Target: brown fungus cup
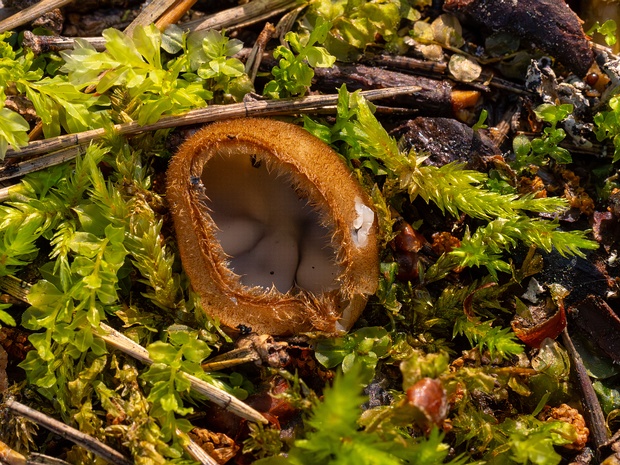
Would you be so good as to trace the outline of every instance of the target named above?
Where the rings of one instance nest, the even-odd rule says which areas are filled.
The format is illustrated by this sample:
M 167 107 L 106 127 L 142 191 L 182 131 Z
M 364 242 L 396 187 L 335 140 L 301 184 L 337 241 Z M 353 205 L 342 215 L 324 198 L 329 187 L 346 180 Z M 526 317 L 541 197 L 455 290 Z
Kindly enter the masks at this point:
M 376 217 L 370 200 L 338 155 L 324 143 L 298 126 L 274 120 L 246 118 L 211 124 L 188 139 L 173 158 L 168 171 L 167 196 L 173 218 L 183 266 L 207 313 L 229 327 L 250 326 L 255 332 L 284 335 L 316 330 L 331 332 L 348 330 L 360 315 L 370 294 L 376 291 L 379 272 Z

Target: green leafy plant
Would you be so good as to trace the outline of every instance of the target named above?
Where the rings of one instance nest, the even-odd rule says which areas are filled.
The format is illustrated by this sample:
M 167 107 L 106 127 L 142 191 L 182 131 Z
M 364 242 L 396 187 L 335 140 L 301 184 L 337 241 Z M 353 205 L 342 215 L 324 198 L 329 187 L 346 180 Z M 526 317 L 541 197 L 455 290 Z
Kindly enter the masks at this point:
M 341 365 L 342 370 L 345 374 L 356 365 L 361 367 L 361 374 L 365 383 L 369 383 L 374 375 L 375 369 L 379 360 L 388 356 L 391 345 L 391 339 L 387 331 L 380 327 L 365 327 L 344 336 L 337 338 L 321 339 L 317 342 L 315 356 L 322 365 L 328 368 L 332 368 Z
M 467 441 L 470 447 L 476 447 L 484 451 L 484 463 L 495 464 L 523 464 L 556 465 L 561 462 L 561 458 L 554 446 L 569 444 L 576 438 L 576 431 L 572 425 L 562 421 L 542 421 L 535 418 L 536 412 L 532 415 L 519 415 L 494 425 L 495 418 L 468 408 L 467 413 L 463 412 L 455 418 L 455 426 L 458 431 L 457 435 L 461 436 L 460 429 L 464 429 L 463 440 Z
M 419 196 L 427 202 L 432 202 L 443 211 L 458 217 L 462 213 L 474 218 L 492 220 L 487 227 L 477 229 L 473 235 L 465 234 L 462 247 L 451 252 L 457 266 L 486 266 L 491 273 L 498 271 L 508 271 L 507 264 L 499 258 L 501 252 L 514 246 L 519 242 L 536 245 L 549 251 L 554 247 L 562 254 L 581 254 L 580 248 L 592 249 L 597 247 L 596 243 L 587 239 L 583 231 L 569 232 L 558 231 L 556 223 L 541 219 L 531 220 L 525 212 L 552 213 L 562 211 L 567 205 L 562 198 L 536 198 L 503 193 L 487 189 L 488 176 L 484 173 L 465 169 L 462 164 L 452 163 L 438 167 L 423 164 L 425 157 L 412 152 L 401 153 L 395 140 L 390 137 L 374 116 L 372 106 L 357 93 L 349 94 L 343 87 L 340 91 L 336 122 L 330 127 L 305 119 L 306 128 L 327 142 L 339 146 L 349 161 L 354 160 L 375 175 L 385 176 L 399 190 L 408 194 L 411 201 Z M 568 107 L 559 110 L 548 107 L 541 110 L 541 116 L 553 122 L 552 129 L 562 118 Z
M 28 137 L 27 133 L 30 126 L 22 116 L 15 112 L 2 106 L 0 109 L 0 159 L 4 159 L 6 153 L 9 145 L 18 148 L 24 146 L 28 143 Z M 4 100 L 1 95 L 0 96 L 0 100 Z M 0 105 L 4 105 L 3 101 Z
M 7 325 L 14 326 L 16 325 L 15 319 L 8 313 L 5 310 L 11 307 L 11 304 L 0 304 L 0 322 L 1 322 Z
M 148 346 L 149 355 L 154 362 L 145 373 L 141 374 L 142 379 L 152 384 L 147 400 L 151 402 L 150 414 L 160 422 L 163 441 L 170 441 L 174 436 L 177 428 L 185 432 L 189 431 L 193 426 L 187 420 L 178 418 L 174 415 L 186 416 L 194 410 L 190 407 L 183 407 L 182 393 L 188 393 L 190 388 L 190 381 L 183 373 L 198 374 L 203 373 L 200 363 L 211 353 L 211 349 L 206 342 L 198 338 L 198 332 L 192 331 L 169 329 L 167 333 L 168 342 L 156 341 Z
M 141 332 L 128 329 L 128 334 L 150 340 L 154 326 L 164 325 L 171 310 L 186 316 L 195 304 L 185 299 L 181 281 L 173 269 L 173 259 L 160 233 L 162 218 L 153 210 L 161 200 L 151 189 L 149 171 L 143 168 L 141 154 L 122 142 L 115 147 L 114 158 L 109 151 L 91 145 L 84 156 L 43 173 L 30 174 L 13 190 L 14 200 L 5 204 L 4 229 L 4 253 L 19 254 L 20 260 L 7 260 L 8 274 L 36 259 L 44 264 L 40 267 L 41 277 L 32 287 L 28 295 L 30 306 L 22 315 L 21 325 L 34 332 L 29 338 L 34 348 L 21 364 L 30 382 L 44 396 L 55 401 L 66 422 L 78 421 L 82 431 L 99 431 L 100 418 L 92 410 L 93 396 L 110 395 L 101 369 L 97 369 L 108 355 L 103 340 L 98 337 L 100 323 L 115 314 L 132 327 L 132 311 L 140 312 L 140 324 L 152 325 Z M 144 376 L 153 386 L 142 402 L 153 403 L 143 415 L 162 421 L 160 425 L 145 426 L 143 433 L 171 440 L 176 429 L 188 430 L 188 421 L 174 417 L 191 411 L 182 405 L 179 392 L 185 392 L 188 385 L 183 370 L 204 376 L 199 362 L 211 352 L 209 344 L 218 340 L 216 324 L 199 331 L 168 331 L 170 343 L 156 342 L 149 347 L 156 362 Z M 121 303 L 133 299 L 133 305 L 152 310 L 160 308 L 166 310 L 159 319 Z M 180 457 L 180 444 L 170 449 L 158 439 L 162 455 Z M 31 218 L 33 229 L 25 228 L 31 235 L 23 237 L 10 231 L 18 231 L 25 218 Z M 127 282 L 130 273 L 136 273 L 135 280 L 142 283 L 142 294 Z M 48 257 L 40 256 L 34 242 L 47 242 Z M 105 178 L 98 165 L 104 161 L 113 171 Z M 85 389 L 87 385 L 97 385 L 96 389 Z
M 611 47 L 616 44 L 617 39 L 616 34 L 617 27 L 616 22 L 612 19 L 608 19 L 602 25 L 598 20 L 587 32 L 588 35 L 592 35 L 593 33 L 597 33 L 602 34 L 607 45 Z
M 610 140 L 614 146 L 613 162 L 620 160 L 620 96 L 612 96 L 608 103 L 608 109 L 600 112 L 594 116 L 595 132 L 598 141 Z
M 151 406 L 139 382 L 139 370 L 130 363 L 122 364 L 115 356 L 111 356 L 110 367 L 114 374 L 110 384 L 116 387 L 116 389 L 111 388 L 101 379 L 97 379 L 92 382 L 93 387 L 100 402 L 108 417 L 115 420 L 114 424 L 107 427 L 106 432 L 113 437 L 122 437 L 132 454 L 136 465 L 151 465 L 165 462 L 171 459 L 180 459 L 182 455 L 181 449 L 169 445 L 164 441 L 161 429 L 156 421 L 150 415 Z
M 322 42 L 330 53 L 337 57 L 341 61 L 353 61 L 368 47 L 384 41 L 387 48 L 400 48 L 400 39 L 396 33 L 402 18 L 416 21 L 420 16 L 419 11 L 408 1 L 368 1 L 362 2 L 354 0 L 315 0 L 310 3 L 307 15 L 308 23 L 318 27 L 321 20 L 329 22 L 332 26 Z
M 480 129 L 485 129 L 489 126 L 485 123 L 487 119 L 488 115 L 488 114 L 487 110 L 483 109 L 480 114 L 478 120 L 472 127 L 473 130 L 476 131 Z
M 316 27 L 308 37 L 302 40 L 296 32 L 287 32 L 285 38 L 290 47 L 278 46 L 274 52 L 274 58 L 279 59 L 279 64 L 272 69 L 273 79 L 266 84 L 263 93 L 272 98 L 280 98 L 292 96 L 304 95 L 311 84 L 314 74 L 313 67 L 331 67 L 334 63 L 336 58 L 328 53 L 324 47 L 314 45 L 323 43 L 330 27 L 330 22 L 319 22 Z
M 205 31 L 200 31 L 189 34 L 187 42 L 189 69 L 204 81 L 202 85 L 216 96 L 218 101 L 240 101 L 246 93 L 253 91 L 253 87 L 246 73 L 244 64 L 238 59 L 232 57 L 242 49 L 243 43 L 236 39 L 230 39 L 221 32 L 210 29 Z M 186 79 L 190 75 L 186 74 Z
M 8 31 L 0 34 L 0 160 L 4 158 L 9 144 L 18 148 L 27 144 L 29 125 L 23 117 L 14 111 L 6 107 L 7 91 L 11 94 L 17 92 L 16 82 L 23 80 L 27 82 L 41 78 L 41 71 L 32 71 L 34 58 L 34 54 L 18 54 L 10 43 L 15 36 Z
M 111 198 L 96 164 L 106 152 L 93 146 L 79 163 L 73 176 L 46 193 L 51 205 L 62 204 L 63 208 L 58 208 L 40 235 L 52 236 L 55 247 L 51 255 L 57 259 L 47 263 L 40 268 L 44 278 L 33 285 L 28 296 L 30 306 L 22 316 L 22 325 L 30 330 L 39 331 L 29 337 L 36 350 L 30 351 L 21 366 L 25 369 L 31 382 L 50 398 L 55 397 L 64 405 L 63 412 L 70 406 L 65 387 L 70 378 L 73 363 L 67 363 L 67 358 L 80 359 L 91 353 L 97 357 L 106 352 L 103 342 L 94 336 L 94 328 L 98 328 L 105 315 L 117 302 L 117 289 L 120 269 L 124 265 L 127 252 L 124 245 L 125 231 L 123 227 L 104 220 L 101 211 L 93 207 L 86 208 L 79 193 L 85 193 L 87 188 L 102 188 L 106 209 L 115 207 L 123 214 L 126 206 L 120 197 Z M 38 209 L 42 200 L 35 198 L 27 202 L 13 204 L 16 210 Z M 60 235 L 54 236 L 51 231 L 57 227 Z M 71 207 L 80 212 L 77 217 L 72 214 Z M 45 196 L 45 191 L 39 191 L 39 195 Z
M 531 141 L 524 135 L 517 136 L 513 141 L 513 148 L 515 153 L 516 159 L 512 164 L 513 169 L 517 170 L 521 170 L 530 165 L 537 166 L 541 166 L 547 163 L 547 156 L 559 163 L 563 164 L 570 163 L 572 160 L 569 150 L 558 146 L 566 136 L 565 132 L 562 128 L 558 128 L 557 125 L 573 112 L 573 104 L 567 104 L 555 105 L 546 103 L 537 107 L 534 112 L 539 119 L 544 122 L 551 125 L 544 128 L 542 136 L 535 138 Z
M 285 457 L 281 455 L 262 459 L 255 463 L 262 465 L 289 464 L 313 464 L 320 462 L 331 464 L 408 464 L 427 463 L 431 464 L 448 463 L 455 465 L 463 462 L 459 459 L 445 462 L 450 450 L 442 441 L 443 437 L 436 429 L 427 437 L 413 439 L 402 435 L 397 442 L 390 436 L 384 438 L 377 432 L 367 432 L 359 429 L 358 420 L 361 413 L 360 406 L 364 401 L 361 391 L 361 376 L 359 368 L 353 368 L 346 374 L 337 376 L 333 386 L 325 392 L 323 401 L 315 405 L 305 424 L 307 431 L 304 439 L 297 439 Z
M 493 327 L 491 321 L 486 321 L 482 322 L 476 318 L 472 319 L 462 316 L 456 320 L 454 327 L 454 335 L 465 335 L 473 347 L 477 347 L 482 353 L 487 349 L 491 358 L 497 357 L 506 358 L 522 353 L 524 349 L 522 345 L 517 341 L 516 337 L 510 328 Z
M 520 416 L 522 417 L 507 420 L 498 426 L 495 441 L 489 445 L 492 452 L 488 452 L 486 456 L 490 463 L 502 463 L 552 465 L 558 465 L 561 461 L 561 457 L 553 447 L 557 445 L 569 444 L 577 437 L 573 426 L 565 422 L 555 421 L 543 422 L 532 416 Z
M 510 264 L 502 259 L 502 251 L 513 249 L 519 242 L 529 246 L 535 246 L 549 253 L 555 248 L 562 256 L 575 255 L 585 257 L 583 250 L 592 250 L 597 248 L 597 244 L 590 240 L 586 239 L 581 231 L 559 231 L 557 223 L 523 216 L 510 219 L 498 218 L 490 222 L 484 227 L 479 228 L 472 234 L 467 230 L 461 242 L 460 246 L 449 253 L 450 257 L 456 259 L 460 266 L 484 266 L 495 278 L 497 271 L 510 272 Z
M 33 105 L 46 137 L 58 136 L 62 131 L 73 133 L 106 126 L 111 122 L 125 122 L 134 120 L 141 124 L 153 123 L 164 115 L 178 114 L 191 109 L 203 107 L 210 101 L 240 100 L 253 87 L 239 59 L 230 57 L 243 45 L 237 40 L 231 41 L 220 32 L 210 31 L 190 34 L 187 38 L 176 28 L 163 35 L 155 26 L 137 27 L 132 37 L 114 29 L 108 29 L 102 33 L 106 43 L 106 50 L 98 53 L 89 42 L 77 38 L 74 49 L 60 52 L 65 64 L 59 69 L 63 73 L 45 77 L 45 58 L 34 56 L 32 51 L 14 50 L 10 42 L 11 32 L 0 35 L 0 48 L 3 52 L 0 62 L 0 160 L 4 157 L 9 144 L 16 148 L 26 144 L 29 125 L 21 115 L 5 107 L 4 103 L 8 90 L 13 95 L 24 95 Z M 312 56 L 314 49 L 307 52 Z
M 3 122 L 0 126 L 2 132 L 0 140 L 0 157 L 3 158 L 9 143 L 18 148 L 27 142 L 26 133 L 29 129 L 27 122 L 18 114 L 4 107 L 7 90 L 11 95 L 23 95 L 31 102 L 42 123 L 43 132 L 46 137 L 58 136 L 63 128 L 67 132 L 83 131 L 93 127 L 101 127 L 103 119 L 102 108 L 108 104 L 108 99 L 104 96 L 82 93 L 62 75 L 45 76 L 46 63 L 44 57 L 35 57 L 32 51 L 15 50 L 6 42 L 10 37 L 10 33 L 4 33 L 1 38 L 3 56 L 0 60 L 0 102 Z
M 123 108 L 116 108 L 120 121 L 137 120 L 141 125 L 157 121 L 162 115 L 179 113 L 188 109 L 203 107 L 213 95 L 211 91 L 206 89 L 202 80 L 186 80 L 181 78 L 181 74 L 188 66 L 187 50 L 177 58 L 165 62 L 162 53 L 162 35 L 155 25 L 147 27 L 137 27 L 132 38 L 115 29 L 107 29 L 103 33 L 106 43 L 106 51 L 98 52 L 88 42 L 78 39 L 73 50 L 60 53 L 65 61 L 61 71 L 66 73 L 70 83 L 78 89 L 94 86 L 98 94 L 105 94 L 116 88 L 127 92 L 128 102 L 122 102 Z
M 594 389 L 600 401 L 604 413 L 611 419 L 617 419 L 617 417 L 620 412 L 620 390 L 616 388 L 607 386 L 606 384 L 612 384 L 605 381 L 598 380 L 593 383 Z

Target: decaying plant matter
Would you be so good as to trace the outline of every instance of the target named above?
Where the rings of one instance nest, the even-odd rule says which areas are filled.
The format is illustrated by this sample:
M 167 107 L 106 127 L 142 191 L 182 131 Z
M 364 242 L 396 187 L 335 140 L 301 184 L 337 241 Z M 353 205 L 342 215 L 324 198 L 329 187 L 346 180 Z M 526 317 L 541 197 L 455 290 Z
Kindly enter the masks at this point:
M 618 361 L 620 218 L 620 67 L 612 49 L 616 24 L 586 9 L 596 3 L 573 0 L 264 0 L 213 2 L 180 0 L 85 2 L 30 1 L 6 0 L 0 24 L 14 29 L 0 34 L 0 428 L 0 462 L 95 464 L 106 458 L 139 465 L 213 463 L 276 465 L 473 464 L 541 465 L 615 463 L 619 460 L 620 376 Z M 46 15 L 34 22 L 24 1 Z
M 591 44 L 582 29 L 582 22 L 564 1 L 539 0 L 496 1 L 490 0 L 447 0 L 444 4 L 444 10 L 462 15 L 482 27 L 487 28 L 494 32 L 507 32 L 512 33 L 525 40 L 531 41 L 564 64 L 567 68 L 581 76 L 585 76 L 594 60 L 594 55 Z

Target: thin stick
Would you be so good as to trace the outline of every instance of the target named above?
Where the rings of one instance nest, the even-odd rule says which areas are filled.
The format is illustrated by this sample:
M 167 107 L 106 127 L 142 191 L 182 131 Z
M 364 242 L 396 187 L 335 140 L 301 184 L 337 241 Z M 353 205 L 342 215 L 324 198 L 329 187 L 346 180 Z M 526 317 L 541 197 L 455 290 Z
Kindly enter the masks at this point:
M 0 188 L 0 202 L 4 202 L 10 198 L 10 192 L 14 187 L 14 185 L 10 185 L 12 186 L 8 186 Z
M 245 64 L 245 70 L 249 77 L 253 84 L 258 73 L 263 54 L 267 44 L 275 34 L 276 29 L 271 23 L 267 22 L 261 32 L 258 36 Z
M 33 51 L 37 55 L 47 52 L 56 52 L 64 50 L 73 49 L 75 46 L 75 38 L 71 37 L 55 36 L 46 36 L 36 35 L 29 31 L 24 31 L 22 46 Z M 81 37 L 80 39 L 90 44 L 98 51 L 102 51 L 106 49 L 106 39 L 103 37 Z
M 175 3 L 175 0 L 154 0 L 147 4 L 133 21 L 126 27 L 124 31 L 128 36 L 132 36 L 134 31 L 137 26 L 146 26 L 154 22 Z
M 244 347 L 231 350 L 221 355 L 212 358 L 201 365 L 204 371 L 216 371 L 232 367 L 238 365 L 259 360 L 260 358 L 257 352 L 250 347 Z
M 22 280 L 11 275 L 0 277 L 0 290 L 22 301 L 27 302 L 27 296 L 30 290 L 31 285 L 25 281 Z
M 266 418 L 256 410 L 222 390 L 188 373 L 184 373 L 190 382 L 192 390 L 203 395 L 213 403 L 241 417 L 254 422 L 266 424 L 268 422 Z M 101 328 L 106 332 L 102 334 L 98 334 L 107 344 L 133 357 L 147 365 L 154 364 L 146 349 L 109 326 L 102 323 Z
M 169 25 L 177 23 L 190 8 L 195 4 L 197 0 L 176 0 L 157 20 L 155 24 L 158 29 L 162 31 L 166 29 Z
M 127 465 L 133 465 L 132 461 L 111 447 L 96 439 L 42 413 L 12 399 L 8 399 L 4 404 L 6 408 L 42 426 L 64 438 L 69 440 L 93 453 L 107 461 L 114 464 Z
M 59 8 L 72 2 L 72 0 L 43 0 L 27 8 L 21 10 L 15 14 L 4 20 L 0 21 L 0 33 L 12 30 L 38 18 L 44 14 L 56 8 Z
M 15 178 L 33 172 L 63 163 L 73 159 L 84 151 L 82 146 L 77 146 L 61 150 L 45 155 L 17 163 L 10 165 L 0 166 L 0 182 Z M 0 196 L 1 198 L 1 189 Z
M 26 457 L 11 448 L 6 444 L 0 440 L 0 463 L 5 463 L 8 465 L 27 465 Z
M 69 463 L 61 459 L 42 454 L 34 452 L 31 452 L 28 457 L 27 461 L 27 465 L 70 465 Z
M 146 365 L 152 365 L 153 361 L 150 357 L 147 350 L 124 335 L 102 322 L 100 326 L 105 333 L 101 334 L 96 332 L 95 334 L 101 337 L 106 343 L 132 357 Z
M 140 126 L 137 122 L 133 122 L 115 125 L 114 130 L 119 135 L 131 135 L 156 130 L 188 125 L 199 124 L 227 119 L 254 116 L 272 116 L 280 114 L 289 114 L 313 108 L 319 108 L 326 105 L 336 105 L 338 101 L 338 94 L 328 94 L 291 99 L 271 100 L 263 100 L 224 105 L 214 105 L 199 109 L 193 110 L 181 115 L 163 117 L 156 123 Z M 73 146 L 85 144 L 100 139 L 105 136 L 107 130 L 103 128 L 50 138 L 45 140 L 32 142 L 18 150 L 12 148 L 7 151 L 6 157 L 11 158 L 41 154 Z M 417 86 L 408 86 L 380 89 L 376 89 L 360 92 L 366 99 L 373 100 L 414 93 L 421 89 Z
M 426 73 L 434 76 L 438 74 L 443 75 L 446 71 L 448 66 L 444 63 L 423 60 L 410 57 L 385 55 L 379 55 L 367 60 L 369 64 L 379 66 L 399 69 L 402 70 L 420 72 Z
M 254 0 L 238 7 L 231 8 L 221 12 L 197 20 L 186 22 L 179 26 L 185 30 L 198 30 L 214 28 L 226 28 L 230 26 L 241 26 L 247 25 L 286 11 L 296 5 L 296 0 Z
M 587 425 L 592 434 L 592 439 L 597 452 L 608 443 L 609 437 L 603 412 L 589 376 L 580 356 L 574 346 L 566 328 L 565 328 L 562 334 L 562 341 L 570 356 L 574 371 L 581 393 L 581 398 Z
M 208 28 L 217 29 L 236 27 L 243 27 L 284 12 L 295 6 L 295 0 L 255 0 L 245 5 L 228 9 L 203 18 L 182 24 L 181 27 L 186 30 L 196 30 Z M 53 36 L 36 36 L 29 31 L 25 31 L 23 45 L 38 55 L 44 52 L 65 50 L 75 48 L 75 39 L 71 37 Z M 87 41 L 98 51 L 105 51 L 105 39 L 101 37 L 81 37 L 80 39 Z M 159 23 L 167 20 L 162 16 L 156 23 L 161 30 Z M 126 33 L 131 24 L 125 29 Z

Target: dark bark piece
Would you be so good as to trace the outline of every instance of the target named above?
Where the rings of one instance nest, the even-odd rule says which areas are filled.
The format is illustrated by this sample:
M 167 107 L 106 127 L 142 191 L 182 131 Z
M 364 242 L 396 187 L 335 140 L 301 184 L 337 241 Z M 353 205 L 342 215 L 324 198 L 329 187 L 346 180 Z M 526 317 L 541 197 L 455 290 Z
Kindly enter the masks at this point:
M 444 11 L 461 15 L 479 25 L 495 31 L 507 31 L 532 42 L 546 52 L 552 55 L 565 66 L 580 76 L 584 76 L 594 61 L 594 55 L 589 42 L 583 31 L 579 17 L 570 9 L 564 0 L 446 0 L 444 4 Z
M 609 290 L 609 285 L 606 277 L 596 263 L 598 260 L 596 253 L 590 253 L 585 257 L 562 257 L 555 249 L 551 253 L 543 254 L 545 266 L 542 272 L 536 278 L 542 285 L 556 283 L 561 285 L 568 289 L 570 293 L 565 299 L 565 305 L 567 309 L 586 298 L 589 294 L 602 295 L 606 295 Z
M 55 35 L 59 35 L 63 29 L 64 21 L 64 17 L 59 7 L 49 11 L 32 22 L 31 25 L 34 28 L 40 27 L 46 29 Z
M 402 126 L 393 131 L 392 135 L 402 138 L 406 149 L 412 147 L 417 151 L 431 154 L 425 162 L 431 165 L 440 166 L 456 161 L 466 163 L 468 168 L 485 170 L 487 166 L 487 161 L 497 156 L 501 156 L 501 152 L 494 142 L 482 132 L 474 130 L 468 126 L 454 119 L 437 117 L 419 117 L 409 121 Z
M 414 94 L 400 96 L 395 99 L 390 99 L 390 103 L 397 106 L 414 108 L 426 114 L 441 116 L 452 116 L 452 84 L 447 81 L 441 81 L 363 65 L 345 64 L 338 63 L 331 68 L 315 68 L 315 81 L 313 87 L 326 92 L 335 92 L 345 83 L 349 91 L 406 86 L 418 86 L 422 89 Z
M 605 247 L 610 247 L 620 239 L 620 222 L 616 216 L 612 212 L 608 211 L 603 212 L 595 211 L 592 216 L 592 221 L 591 219 L 593 233 L 595 240 Z
M 599 295 L 589 295 L 588 297 L 569 309 L 569 313 L 572 317 L 570 322 L 577 326 L 582 333 L 587 334 L 594 343 L 611 359 L 616 363 L 620 363 L 620 319 L 610 306 Z
M 379 89 L 395 87 L 411 86 L 420 87 L 420 90 L 414 93 L 374 101 L 375 104 L 416 110 L 421 114 L 432 116 L 453 116 L 458 109 L 472 107 L 478 103 L 481 92 L 469 90 L 455 90 L 453 84 L 447 80 L 441 80 L 395 71 L 378 66 L 355 64 L 346 64 L 338 62 L 330 68 L 315 68 L 312 89 L 330 93 L 336 93 L 344 83 L 349 91 Z M 267 51 L 261 56 L 260 67 L 261 71 L 270 71 L 280 61 L 273 58 L 273 51 Z M 234 56 L 244 62 L 250 58 L 251 48 L 245 48 Z
M 87 13 L 95 9 L 120 8 L 127 8 L 131 6 L 138 8 L 144 0 L 82 0 L 78 2 L 73 2 L 68 5 L 65 10 Z M 23 9 L 35 4 L 40 0 L 4 0 L 3 3 L 4 7 L 10 7 L 18 9 Z

